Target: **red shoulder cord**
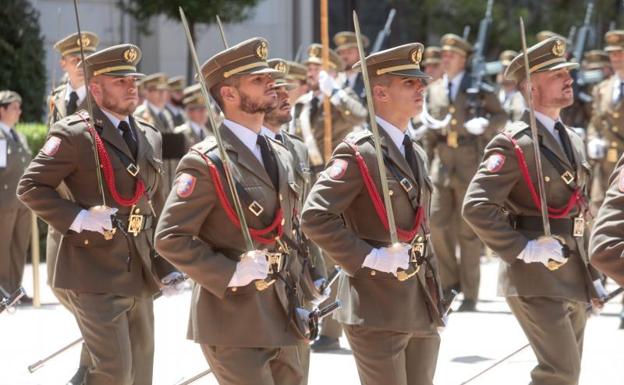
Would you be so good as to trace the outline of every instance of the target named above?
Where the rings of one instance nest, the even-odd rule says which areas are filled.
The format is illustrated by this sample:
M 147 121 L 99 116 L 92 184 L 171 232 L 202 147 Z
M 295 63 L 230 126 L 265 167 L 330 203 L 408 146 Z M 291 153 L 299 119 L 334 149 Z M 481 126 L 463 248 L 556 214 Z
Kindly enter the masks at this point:
M 378 217 L 385 229 L 389 231 L 389 223 L 385 206 L 370 174 L 368 167 L 357 146 L 346 141 L 344 142 L 354 150 L 356 160 L 365 185 Z M 416 211 L 414 226 L 408 230 L 404 230 L 397 227 L 397 234 L 401 242 L 411 242 L 417 234 L 424 218 L 424 211 L 422 207 L 419 207 Z
M 78 113 L 78 114 L 87 125 L 88 129 L 94 139 L 105 181 L 109 191 L 114 201 L 121 206 L 127 206 L 127 207 L 135 205 L 144 194 L 145 192 L 145 187 L 143 182 L 140 178 L 136 178 L 134 194 L 132 198 L 128 199 L 122 197 L 117 190 L 116 186 L 115 177 L 111 162 L 110 157 L 99 135 L 93 126 L 82 114 Z
M 215 185 L 215 186 L 219 200 L 227 215 L 230 220 L 239 230 L 241 227 L 240 221 L 235 211 L 232 207 L 226 195 L 220 175 L 214 163 L 207 157 L 199 151 L 193 150 L 196 152 L 203 158 L 209 168 L 210 173 Z M 255 229 L 250 227 L 249 230 L 251 237 L 257 242 L 263 244 L 270 244 L 274 242 L 276 238 L 281 238 L 283 233 L 283 227 L 282 223 L 283 217 L 283 211 L 281 207 L 277 210 L 273 223 L 264 229 Z M 276 230 L 276 236 L 267 238 L 265 235 Z
M 520 165 L 520 169 L 524 180 L 528 187 L 533 201 L 537 209 L 541 211 L 541 203 L 536 189 L 531 179 L 525 157 L 523 152 L 516 140 L 507 133 L 503 133 L 513 144 L 516 157 L 518 160 Z M 578 205 L 582 210 L 581 204 L 583 200 L 583 196 L 578 186 L 573 192 L 570 198 L 565 206 L 560 208 L 554 208 L 548 207 L 549 218 L 555 219 L 567 217 L 567 216 L 574 206 Z

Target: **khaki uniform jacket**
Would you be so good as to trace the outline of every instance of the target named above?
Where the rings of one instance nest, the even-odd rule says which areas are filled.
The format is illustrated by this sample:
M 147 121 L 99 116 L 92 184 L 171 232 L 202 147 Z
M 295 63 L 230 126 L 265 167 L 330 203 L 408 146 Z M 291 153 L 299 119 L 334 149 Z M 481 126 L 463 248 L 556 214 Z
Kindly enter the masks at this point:
M 191 125 L 188 121 L 183 124 L 178 126 L 174 128 L 174 133 L 179 133 L 184 135 L 185 139 L 185 147 L 187 152 L 193 145 L 198 143 L 205 138 L 212 135 L 212 131 L 204 127 L 204 136 L 203 138 L 196 134 Z
M 15 193 L 17 189 L 17 185 L 19 180 L 32 158 L 30 150 L 27 143 L 26 137 L 22 134 L 16 131 L 19 141 L 15 142 L 10 135 L 5 134 L 4 130 L 0 127 L 0 142 L 6 141 L 6 154 L 6 166 L 0 168 L 0 209 L 7 210 L 23 208 L 23 204 L 18 199 Z
M 592 265 L 617 282 L 618 285 L 624 286 L 624 228 L 622 224 L 624 217 L 624 157 L 621 157 L 614 171 L 609 179 L 610 186 L 603 203 L 599 210 L 593 226 L 589 249 Z
M 345 274 L 340 277 L 337 296 L 342 301 L 342 308 L 337 311 L 337 320 L 342 323 L 403 332 L 432 331 L 433 325 L 425 300 L 428 295 L 423 286 L 425 268 L 421 268 L 418 276 L 402 282 L 391 274 L 372 270 L 361 265 L 374 247 L 388 246 L 390 242 L 389 232 L 383 227 L 374 209 L 356 160 L 353 149 L 343 142 L 335 150 L 327 169 L 321 173 L 306 201 L 302 218 L 304 233 L 342 267 Z M 384 131 L 380 129 L 382 149 L 387 152 L 391 161 L 402 174 L 409 179 L 413 187 L 422 190 L 421 205 L 427 208 L 427 217 L 430 202 L 431 186 L 426 167 L 426 157 L 423 150 L 414 143 L 414 149 L 419 157 L 420 175 L 416 181 L 406 160 Z M 412 229 L 416 213 L 407 194 L 389 169 L 387 175 L 396 223 L 400 229 Z M 349 135 L 346 140 L 356 144 L 368 167 L 377 189 L 381 193 L 381 185 L 372 137 L 368 130 Z
M 240 288 L 228 288 L 228 284 L 235 271 L 239 256 L 245 252 L 245 243 L 240 229 L 231 222 L 221 204 L 207 164 L 195 150 L 205 154 L 218 153 L 215 138 L 208 138 L 193 147 L 191 151 L 183 157 L 177 171 L 176 182 L 169 196 L 157 227 L 156 246 L 159 253 L 196 282 L 193 293 L 188 337 L 199 343 L 217 346 L 244 347 L 271 347 L 295 345 L 298 340 L 295 333 L 289 326 L 288 314 L 289 304 L 283 280 L 278 280 L 265 291 L 257 291 L 253 283 Z M 280 187 L 277 193 L 267 173 L 262 165 L 249 150 L 227 127 L 222 125 L 220 129 L 225 148 L 231 161 L 233 178 L 237 179 L 250 196 L 255 200 L 269 213 L 275 213 L 280 205 L 284 213 L 284 234 L 290 234 L 292 230 L 292 215 L 299 194 L 287 150 L 276 142 L 270 140 L 278 162 Z M 244 206 L 245 214 L 249 228 L 263 228 L 268 226 Z M 192 187 L 184 190 L 180 183 L 182 175 L 186 181 L 192 178 Z M 259 249 L 276 250 L 276 245 L 254 244 Z M 231 203 L 227 181 L 222 177 L 222 182 Z
M 437 80 L 427 88 L 426 103 L 428 113 L 434 118 L 442 121 L 449 112 L 452 116 L 448 127 L 437 130 L 429 129 L 423 138 L 423 143 L 428 155 L 434 154 L 431 165 L 431 177 L 434 184 L 447 187 L 453 184 L 467 185 L 476 171 L 482 156 L 483 149 L 489 140 L 502 129 L 507 121 L 507 115 L 501 106 L 496 95 L 490 92 L 481 92 L 480 97 L 482 97 L 484 117 L 489 120 L 489 126 L 482 135 L 476 136 L 469 133 L 464 126 L 464 123 L 472 118 L 468 113 L 468 107 L 469 97 L 465 90 L 469 87 L 469 73 L 465 72 L 453 104 L 449 102 L 448 91 L 442 78 Z M 449 131 L 457 132 L 460 147 L 454 148 L 448 146 L 445 137 Z
M 624 150 L 624 98 L 614 104 L 613 99 L 614 87 L 619 87 L 619 77 L 613 76 L 595 86 L 593 92 L 593 98 L 592 115 L 588 128 L 587 137 L 588 141 L 597 138 L 603 139 L 606 143 L 607 148 L 604 159 L 598 161 L 599 165 L 595 177 L 599 179 L 592 187 L 592 196 L 597 198 L 598 201 L 602 199 L 609 185 L 608 181 L 617 161 Z
M 63 118 L 67 116 L 66 105 L 66 99 L 67 87 L 68 83 L 63 83 L 54 89 L 49 97 L 49 108 L 47 122 L 48 130 L 55 123 Z M 77 110 L 86 109 L 86 96 L 82 102 L 78 105 Z
M 555 271 L 550 271 L 542 263 L 527 263 L 517 259 L 529 240 L 543 236 L 541 228 L 534 230 L 515 228 L 512 222 L 515 218 L 529 216 L 541 220 L 540 212 L 532 200 L 529 188 L 522 177 L 520 165 L 510 139 L 501 132 L 485 148 L 484 160 L 469 186 L 464 199 L 463 217 L 484 243 L 503 259 L 499 273 L 499 293 L 504 296 L 541 296 L 565 298 L 578 301 L 588 301 L 593 294 L 593 278 L 595 271 L 588 266 L 587 245 L 589 234 L 587 222 L 584 237 L 573 237 L 572 233 L 563 233 L 553 226 L 553 235 L 559 235 L 572 252 L 567 263 Z M 573 170 L 562 148 L 554 137 L 537 121 L 540 139 L 574 175 L 577 185 L 586 192 L 591 169 L 585 157 L 583 142 L 573 130 L 567 129 L 573 149 L 577 168 Z M 571 195 L 571 191 L 550 162 L 542 155 L 542 164 L 545 181 L 546 197 L 549 207 L 559 208 L 566 205 Z M 537 186 L 535 174 L 535 158 L 528 120 L 528 111 L 521 120 L 508 125 L 505 131 L 514 138 L 524 153 L 533 184 Z M 565 218 L 573 219 L 581 213 L 576 205 Z
M 318 107 L 317 112 L 313 114 L 312 107 L 313 92 L 308 92 L 300 97 L 295 103 L 293 117 L 289 131 L 306 140 L 304 132 L 302 130 L 302 124 L 309 124 L 311 128 L 318 153 L 318 156 L 310 145 L 307 146 L 310 152 L 310 163 L 312 167 L 320 167 L 324 166 L 325 162 L 323 158 L 324 140 L 324 119 L 323 104 L 320 100 Z M 360 128 L 367 118 L 367 110 L 350 88 L 345 88 L 344 94 L 340 93 L 335 95 L 332 99 L 337 103 L 331 103 L 332 121 L 332 148 L 334 148 L 351 132 Z M 307 117 L 306 123 L 301 121 Z
M 31 163 L 19 183 L 17 191 L 19 199 L 37 215 L 62 235 L 51 281 L 52 287 L 92 293 L 110 293 L 128 296 L 150 295 L 157 291 L 159 278 L 172 271 L 172 267 L 162 259 L 153 255 L 153 225 L 130 239 L 137 253 L 130 261 L 130 272 L 127 261 L 130 254 L 127 238 L 118 229 L 112 240 L 105 240 L 101 234 L 85 230 L 79 233 L 68 230 L 80 211 L 101 204 L 102 200 L 98 186 L 92 140 L 85 124 L 78 115 L 71 115 L 54 124 L 50 130 L 48 142 Z M 147 194 L 136 203 L 140 213 L 153 216 L 159 213 L 163 203 L 162 195 L 158 193 L 162 170 L 160 135 L 154 127 L 140 120 L 130 118 L 138 141 L 138 159 L 136 163 L 140 168 L 139 175 L 145 183 Z M 114 171 L 117 189 L 123 197 L 130 197 L 134 194 L 135 178 L 128 173 L 116 154 L 114 148 L 132 158 L 128 148 L 118 131 L 98 108 L 94 106 L 94 122 L 109 154 Z M 125 223 L 131 207 L 118 207 L 105 185 L 104 186 L 107 205 L 119 208 L 117 215 Z M 69 200 L 60 196 L 56 189 L 63 181 L 73 199 Z M 152 205 L 156 212 L 152 213 L 148 199 L 152 199 Z M 149 220 L 155 223 L 155 217 Z

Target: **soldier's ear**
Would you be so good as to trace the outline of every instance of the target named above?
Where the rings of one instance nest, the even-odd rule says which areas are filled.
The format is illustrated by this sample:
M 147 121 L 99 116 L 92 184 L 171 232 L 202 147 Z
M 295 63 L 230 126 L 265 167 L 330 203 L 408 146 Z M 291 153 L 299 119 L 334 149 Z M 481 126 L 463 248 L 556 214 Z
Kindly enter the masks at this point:
M 229 103 L 235 102 L 238 97 L 238 95 L 235 89 L 235 87 L 227 86 L 228 85 L 221 87 L 219 91 L 223 101 L 226 102 L 224 101 L 231 102 Z
M 372 90 L 373 98 L 380 101 L 384 102 L 388 101 L 389 95 L 385 86 L 381 85 L 374 85 Z

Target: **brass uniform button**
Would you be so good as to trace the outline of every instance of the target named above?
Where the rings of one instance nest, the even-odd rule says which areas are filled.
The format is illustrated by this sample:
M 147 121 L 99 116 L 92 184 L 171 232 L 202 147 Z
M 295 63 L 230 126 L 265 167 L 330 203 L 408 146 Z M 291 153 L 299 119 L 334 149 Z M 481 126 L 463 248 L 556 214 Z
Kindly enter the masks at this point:
M 375 276 L 376 275 L 376 271 L 375 270 L 371 270 L 370 274 L 371 276 Z
M 452 114 L 455 113 L 456 109 L 454 106 L 450 106 L 448 109 L 448 112 Z
M 236 292 L 238 288 L 237 287 L 233 287 L 231 290 L 232 292 Z
M 619 118 L 620 115 L 619 112 L 613 112 L 612 115 L 614 118 Z
M 453 125 L 457 125 L 457 121 L 454 117 L 451 121 L 452 126 Z
M 89 244 L 89 240 L 87 239 L 84 240 L 84 245 L 88 245 Z
M 549 176 L 545 176 L 545 178 L 544 178 L 546 182 L 549 182 L 550 181 L 550 177 Z

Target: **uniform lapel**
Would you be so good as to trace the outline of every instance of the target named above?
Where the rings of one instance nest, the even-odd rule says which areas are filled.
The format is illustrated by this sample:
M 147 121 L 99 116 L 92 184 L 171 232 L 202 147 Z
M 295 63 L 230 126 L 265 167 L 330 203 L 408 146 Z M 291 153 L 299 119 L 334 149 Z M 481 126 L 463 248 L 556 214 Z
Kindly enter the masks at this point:
M 112 122 L 106 117 L 98 107 L 94 105 L 93 107 L 93 111 L 95 126 L 100 129 L 100 135 L 105 141 L 119 150 L 123 153 L 130 159 L 134 158 L 125 142 L 119 132 L 117 128 L 113 126 Z
M 536 119 L 538 131 L 538 134 L 540 138 L 540 143 L 552 151 L 567 168 L 572 169 L 572 167 L 562 147 L 554 136 L 550 133 L 546 127 L 542 125 L 540 121 Z M 529 111 L 525 111 L 523 119 L 526 123 L 530 125 Z
M 136 120 L 131 115 L 130 120 L 131 124 L 135 129 L 134 131 L 137 137 L 138 148 L 137 163 L 141 160 L 145 159 L 152 155 L 152 147 L 148 141 L 144 128 L 137 124 Z
M 408 176 L 415 183 L 415 178 L 412 171 L 405 158 L 401 153 L 384 129 L 380 127 L 379 131 L 381 136 L 381 143 L 382 151 L 387 154 L 390 159 L 401 171 L 403 175 Z
M 65 97 L 67 90 L 67 86 L 65 86 L 62 91 L 58 93 L 55 99 L 54 103 L 56 108 L 58 112 L 58 116 L 66 117 L 66 112 Z
M 273 185 L 267 173 L 262 164 L 232 131 L 224 125 L 222 125 L 220 131 L 227 151 L 228 151 L 235 156 L 230 155 L 231 158 L 236 160 L 237 164 L 245 168 L 260 179 L 268 186 L 274 189 Z

